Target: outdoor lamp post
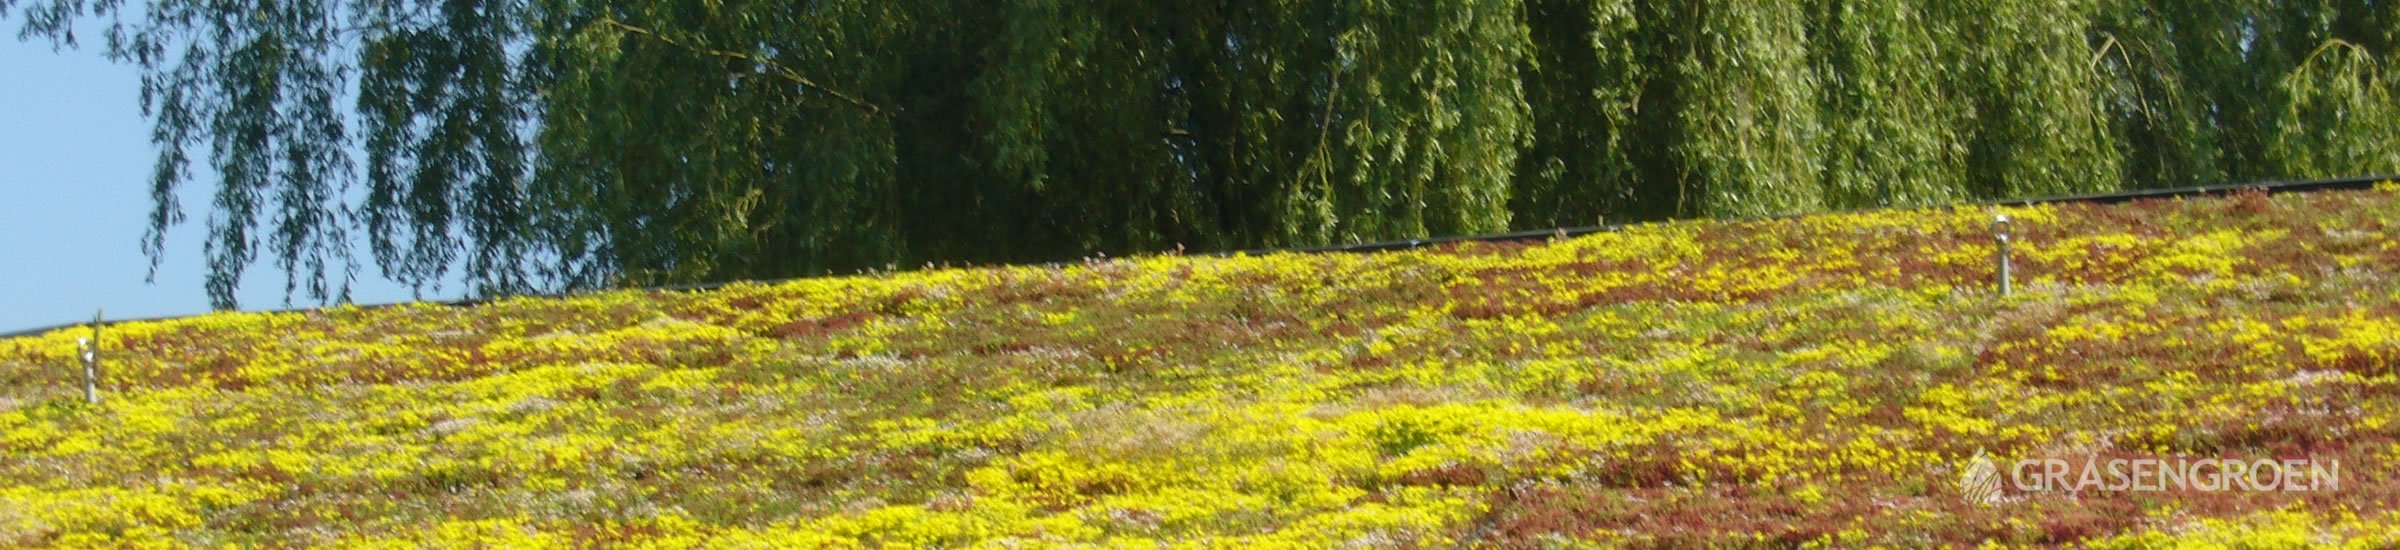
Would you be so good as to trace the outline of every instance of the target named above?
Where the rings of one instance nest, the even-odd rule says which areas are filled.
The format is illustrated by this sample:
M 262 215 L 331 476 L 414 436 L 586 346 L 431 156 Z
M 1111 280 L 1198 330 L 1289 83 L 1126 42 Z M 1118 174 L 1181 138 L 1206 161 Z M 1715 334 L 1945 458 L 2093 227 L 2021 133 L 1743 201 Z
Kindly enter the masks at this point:
M 83 364 L 83 372 L 84 392 L 87 403 L 98 405 L 100 399 L 97 386 L 97 352 L 95 342 L 90 339 L 78 339 L 78 345 L 80 358 Z
M 100 362 L 99 348 L 101 344 L 100 325 L 103 313 L 96 312 L 92 325 L 92 332 L 90 338 L 78 338 L 80 355 L 83 365 L 84 392 L 88 404 L 96 405 L 100 403 L 101 397 L 99 392 Z
M 2010 295 L 2012 291 L 2010 258 L 2011 220 L 2007 214 L 2001 213 L 1996 216 L 1993 223 L 1994 235 L 1997 247 L 1996 257 L 1999 292 L 2004 297 Z

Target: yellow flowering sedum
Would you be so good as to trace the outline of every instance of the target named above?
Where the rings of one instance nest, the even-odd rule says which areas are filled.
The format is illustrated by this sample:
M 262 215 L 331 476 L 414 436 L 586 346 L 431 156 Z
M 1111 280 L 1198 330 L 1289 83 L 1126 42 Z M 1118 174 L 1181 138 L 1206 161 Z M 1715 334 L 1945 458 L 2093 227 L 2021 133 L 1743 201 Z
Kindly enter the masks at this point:
M 1882 211 L 1761 221 L 1657 224 L 1556 242 L 1463 244 L 1402 253 L 1133 258 L 1064 267 L 997 267 L 745 284 L 704 292 L 621 291 L 456 308 L 426 305 L 207 316 L 108 327 L 106 401 L 82 404 L 73 330 L 0 342 L 0 546 L 211 547 L 215 546 L 789 548 L 928 547 L 1325 547 L 2062 544 L 2129 548 L 2391 543 L 2399 455 L 2400 189 L 2002 210 L 2016 221 L 2017 293 L 1993 294 L 1989 209 Z M 1999 459 L 2105 456 L 2310 457 L 2341 462 L 2341 488 L 2311 493 L 2027 493 L 1984 504 L 1960 497 L 1959 468 L 1979 450 Z

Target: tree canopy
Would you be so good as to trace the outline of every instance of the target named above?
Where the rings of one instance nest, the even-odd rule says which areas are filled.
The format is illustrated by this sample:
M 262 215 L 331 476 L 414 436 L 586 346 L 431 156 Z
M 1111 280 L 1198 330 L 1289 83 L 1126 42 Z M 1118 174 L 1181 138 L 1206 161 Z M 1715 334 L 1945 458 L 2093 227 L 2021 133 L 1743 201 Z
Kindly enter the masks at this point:
M 1889 0 L 1674 2 L 1567 0 L 1152 2 L 389 0 L 0 0 L 0 16 L 21 20 L 20 36 L 77 45 L 93 27 L 111 58 L 137 66 L 159 156 L 150 185 L 156 202 L 144 250 L 155 260 L 188 210 L 176 197 L 201 164 L 212 177 L 205 227 L 209 295 L 224 308 L 247 269 L 263 258 L 286 275 L 288 293 L 338 300 L 363 269 L 421 288 L 457 276 L 481 294 L 774 277 L 936 262 L 1015 262 L 1146 251 L 1306 245 L 1693 216 L 1750 215 L 2392 170 L 2400 165 L 2400 85 L 2389 74 L 2400 8 L 2386 0 L 1967 0 L 1927 4 Z

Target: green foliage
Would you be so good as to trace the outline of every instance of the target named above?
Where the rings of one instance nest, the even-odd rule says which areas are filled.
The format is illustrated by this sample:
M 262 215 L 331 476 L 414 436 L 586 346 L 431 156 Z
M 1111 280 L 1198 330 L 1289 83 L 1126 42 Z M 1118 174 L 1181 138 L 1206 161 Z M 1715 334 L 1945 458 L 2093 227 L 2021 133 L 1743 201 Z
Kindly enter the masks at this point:
M 2350 0 L 1755 1 L 1680 3 L 1586 0 L 1162 2 L 592 2 L 185 0 L 0 0 L 0 15 L 22 19 L 21 35 L 75 46 L 79 21 L 99 22 L 110 57 L 138 66 L 159 152 L 147 252 L 155 259 L 185 214 L 175 192 L 201 165 L 217 177 L 206 232 L 210 296 L 226 307 L 245 269 L 264 255 L 287 275 L 287 293 L 338 301 L 360 265 L 355 238 L 381 275 L 422 288 L 461 278 L 479 294 L 789 276 L 939 262 L 1025 262 L 1124 252 L 1307 245 L 1694 216 L 1753 215 L 2395 170 L 2391 65 L 2400 6 Z
M 1520 227 L 1567 226 L 1597 223 L 1636 212 L 1640 199 L 1662 195 L 1660 186 L 1645 187 L 1638 160 L 1649 151 L 1640 137 L 1642 91 L 1651 73 L 1640 53 L 1640 26 L 1631 1 L 1537 0 L 1526 3 L 1528 29 L 1534 51 L 1523 83 L 1531 116 L 1532 140 L 1520 155 L 1511 208 Z
M 1288 225 L 1297 229 L 1297 242 L 1342 242 L 1501 230 L 1508 226 L 1508 187 L 1528 117 L 1518 71 L 1528 40 L 1518 4 L 1506 1 L 1470 0 L 1432 4 L 1367 0 L 1345 4 L 1334 15 L 1335 57 L 1328 70 L 1328 97 L 1316 156 L 1317 190 L 1300 194 L 1317 206 L 1300 209 Z
M 2085 34 L 2093 7 L 2069 0 L 2035 2 L 2005 1 L 1943 3 L 1944 42 L 1965 45 L 1951 49 L 1945 63 L 1961 69 L 1952 76 L 1957 88 L 1965 93 L 1976 112 L 1968 136 L 1967 190 L 1979 197 L 2038 196 L 2109 190 L 2117 187 L 2119 154 L 2109 133 L 2101 78 L 2092 68 L 2098 51 Z
M 1678 215 L 1771 215 L 1816 210 L 1823 204 L 1815 179 L 1821 167 L 1819 152 L 1821 127 L 1814 108 L 1819 86 L 1807 63 L 1803 8 L 1792 2 L 1764 1 L 1692 3 L 1665 6 L 1659 18 L 1673 36 L 1666 41 L 1671 57 L 1662 65 L 1674 91 L 1668 169 L 1679 186 Z
M 1965 197 L 1967 124 L 1971 121 L 1962 92 L 1942 84 L 1954 67 L 1943 62 L 1940 53 L 1950 49 L 1937 40 L 1937 24 L 1919 3 L 1896 0 L 1835 0 L 1821 3 L 1809 17 L 1815 31 L 1815 75 L 1821 86 L 1818 115 L 1825 127 L 1822 181 L 1826 203 L 1839 208 L 1949 203 Z
M 2385 73 L 2386 65 L 2359 44 L 2343 41 L 2328 42 L 2280 83 L 2281 92 L 2289 99 L 2269 141 L 2268 156 L 2284 173 L 2299 177 L 2315 177 L 2387 169 L 2400 165 L 2400 118 L 2400 87 Z

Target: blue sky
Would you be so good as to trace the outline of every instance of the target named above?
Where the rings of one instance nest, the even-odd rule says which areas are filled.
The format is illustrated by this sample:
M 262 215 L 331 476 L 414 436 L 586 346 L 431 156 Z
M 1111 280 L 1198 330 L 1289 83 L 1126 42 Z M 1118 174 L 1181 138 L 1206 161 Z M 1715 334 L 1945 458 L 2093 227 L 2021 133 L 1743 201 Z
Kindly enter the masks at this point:
M 201 242 L 214 175 L 201 172 L 181 190 L 188 221 L 168 233 L 169 250 L 153 284 L 144 283 L 149 264 L 139 247 L 151 205 L 146 175 L 156 156 L 148 137 L 149 124 L 139 113 L 137 72 L 130 67 L 108 62 L 92 43 L 79 50 L 53 51 L 46 39 L 24 42 L 14 39 L 16 20 L 0 21 L 0 99 L 0 332 L 88 319 L 101 307 L 114 319 L 207 312 Z M 238 296 L 244 309 L 282 309 L 283 275 L 273 265 L 254 264 Z M 352 292 L 360 303 L 407 301 L 412 291 L 364 272 Z M 196 165 L 204 162 L 204 152 L 194 151 Z M 295 306 L 315 305 L 295 299 Z

